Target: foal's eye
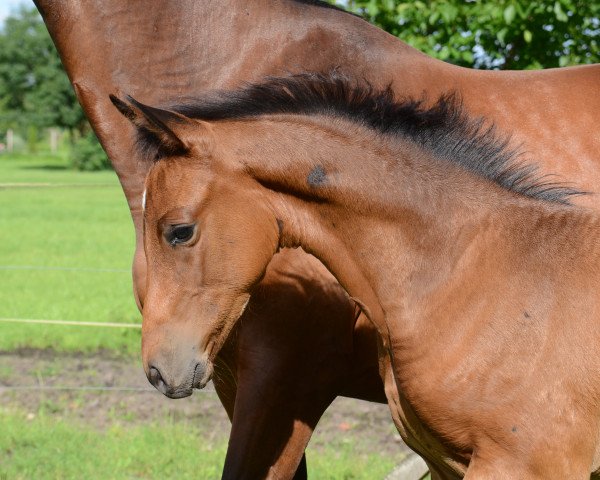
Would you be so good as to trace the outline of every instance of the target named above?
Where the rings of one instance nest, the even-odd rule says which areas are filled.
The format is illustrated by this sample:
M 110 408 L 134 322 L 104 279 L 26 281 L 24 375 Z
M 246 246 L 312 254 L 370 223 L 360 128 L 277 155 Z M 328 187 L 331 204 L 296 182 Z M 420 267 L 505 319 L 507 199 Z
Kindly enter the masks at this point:
M 191 224 L 187 225 L 185 224 L 183 225 L 173 225 L 170 229 L 165 235 L 165 237 L 169 244 L 173 246 L 185 243 L 189 241 L 192 237 L 194 233 L 195 229 L 195 224 Z

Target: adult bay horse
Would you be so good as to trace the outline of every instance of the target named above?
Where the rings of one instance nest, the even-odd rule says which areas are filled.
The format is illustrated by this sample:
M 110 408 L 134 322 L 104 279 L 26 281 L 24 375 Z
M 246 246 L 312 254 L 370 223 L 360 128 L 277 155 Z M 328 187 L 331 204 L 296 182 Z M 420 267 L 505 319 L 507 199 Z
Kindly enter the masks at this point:
M 144 1 L 101 0 L 81 2 L 74 0 L 36 0 L 87 116 L 117 171 L 130 207 L 136 230 L 136 251 L 134 261 L 134 289 L 140 308 L 146 292 L 146 264 L 142 242 L 142 191 L 148 165 L 134 147 L 133 131 L 107 100 L 109 93 L 122 90 L 151 103 L 197 95 L 211 88 L 229 88 L 273 74 L 285 72 L 338 70 L 351 77 L 368 79 L 375 86 L 391 85 L 399 95 L 419 96 L 426 90 L 431 99 L 450 89 L 461 93 L 467 110 L 493 119 L 499 130 L 513 133 L 512 142 L 537 157 L 542 168 L 575 180 L 584 189 L 594 191 L 600 179 L 596 158 L 600 142 L 593 129 L 600 119 L 600 101 L 596 95 L 600 74 L 597 66 L 533 72 L 485 72 L 462 69 L 431 59 L 357 17 L 334 9 L 319 7 L 319 2 L 286 0 L 198 0 L 154 0 L 150 9 Z M 295 279 L 299 283 L 286 293 L 296 292 L 289 300 L 291 308 L 284 308 L 284 300 L 277 301 L 281 311 L 257 308 L 251 310 L 278 316 L 293 311 L 289 324 L 296 318 L 317 318 L 319 314 L 299 300 L 311 298 L 330 278 L 325 271 L 314 266 L 306 255 L 293 251 L 274 259 L 273 276 L 267 287 L 273 289 L 278 277 L 286 287 Z M 279 351 L 270 350 L 272 357 L 258 355 L 234 376 L 238 379 L 235 403 L 237 411 L 245 410 L 240 405 L 258 405 L 261 401 L 260 388 L 252 388 L 252 379 L 260 379 L 260 385 L 285 385 L 287 389 L 279 388 L 282 398 L 300 398 L 296 391 L 304 381 L 281 383 L 285 363 L 301 379 L 297 365 L 282 353 L 304 341 L 304 337 L 282 338 Z M 271 427 L 254 428 L 243 423 L 257 418 L 240 416 L 233 420 L 232 436 L 224 473 L 234 479 L 264 457 L 275 461 L 290 447 L 267 442 L 268 432 L 275 432 L 282 419 L 263 418 L 266 426 L 273 419 Z M 373 336 L 364 317 L 360 317 L 354 339 L 353 362 L 356 366 L 376 348 L 365 340 Z M 267 347 L 245 321 L 236 338 L 247 338 L 257 352 Z M 221 395 L 231 416 L 235 386 L 230 384 Z M 352 310 L 339 292 L 332 296 L 331 302 L 340 301 L 340 312 Z M 543 117 L 551 128 L 564 133 L 564 139 L 538 127 Z M 273 318 L 256 314 L 253 323 L 273 324 Z M 372 379 L 373 390 L 360 396 L 380 397 L 376 379 Z M 292 424 L 302 414 L 290 411 L 284 424 Z M 253 442 L 248 432 L 264 432 L 261 442 Z M 228 365 L 244 361 L 243 355 L 228 356 Z M 322 396 L 331 395 L 331 385 L 323 385 Z M 293 445 L 296 433 L 282 439 Z M 262 443 L 261 456 L 251 446 Z M 347 317 L 346 325 L 354 326 L 354 317 Z M 372 371 L 373 358 L 363 368 Z M 588 196 L 584 201 L 595 202 L 597 197 Z M 278 369 L 262 368 L 277 363 Z M 306 336 L 314 338 L 317 328 Z M 314 379 L 308 370 L 305 377 Z
M 144 239 L 148 263 L 148 290 L 144 309 L 143 360 L 148 376 L 165 388 L 182 393 L 204 385 L 212 375 L 214 359 L 274 256 L 282 248 L 300 246 L 324 262 L 374 324 L 390 357 L 385 393 L 398 419 L 406 408 L 417 413 L 413 420 L 450 451 L 469 479 L 586 479 L 600 468 L 600 216 L 595 212 L 568 206 L 569 199 L 581 192 L 547 182 L 483 122 L 469 118 L 452 96 L 444 96 L 431 106 L 408 100 L 397 103 L 391 91 L 376 91 L 335 76 L 297 75 L 222 93 L 167 111 L 111 97 L 116 106 L 138 129 L 141 148 L 155 160 L 146 181 Z
M 512 134 L 511 142 L 535 156 L 545 169 L 574 180 L 584 189 L 594 191 L 600 180 L 597 156 L 600 141 L 594 128 L 600 118 L 600 102 L 596 94 L 600 80 L 599 65 L 541 71 L 509 72 L 468 70 L 432 59 L 359 18 L 314 0 L 260 0 L 182 1 L 154 0 L 152 9 L 143 1 L 96 0 L 82 3 L 76 0 L 35 0 L 56 46 L 82 106 L 119 176 L 133 216 L 137 239 L 134 272 L 136 298 L 142 303 L 145 293 L 145 263 L 141 237 L 141 197 L 147 168 L 127 136 L 114 135 L 130 127 L 113 109 L 106 96 L 119 89 L 150 102 L 195 96 L 209 89 L 230 88 L 271 75 L 287 72 L 336 70 L 351 77 L 365 79 L 378 88 L 390 84 L 397 94 L 416 97 L 426 91 L 432 99 L 447 91 L 459 92 L 468 111 L 492 119 L 499 130 Z M 562 131 L 567 142 L 550 132 Z M 543 117 L 548 129 L 538 128 Z M 594 197 L 588 197 L 587 202 L 596 205 Z

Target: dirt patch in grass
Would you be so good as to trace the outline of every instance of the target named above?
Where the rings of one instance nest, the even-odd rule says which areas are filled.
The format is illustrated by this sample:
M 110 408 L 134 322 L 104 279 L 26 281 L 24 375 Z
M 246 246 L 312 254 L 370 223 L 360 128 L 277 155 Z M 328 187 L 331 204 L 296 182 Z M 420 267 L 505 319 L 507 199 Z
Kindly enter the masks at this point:
M 91 355 L 65 353 L 43 350 L 22 349 L 14 352 L 0 354 L 0 403 L 4 409 L 16 409 L 27 412 L 27 418 L 33 421 L 41 415 L 67 420 L 77 420 L 104 430 L 114 424 L 129 425 L 163 422 L 170 423 L 184 422 L 198 426 L 206 435 L 206 440 L 222 440 L 229 435 L 230 423 L 211 384 L 186 399 L 170 400 L 152 388 L 147 381 L 139 362 L 129 358 L 120 358 L 108 352 L 102 352 Z M 324 415 L 311 442 L 312 449 L 351 442 L 356 454 L 380 454 L 399 460 L 408 452 L 392 424 L 387 406 L 346 398 L 338 398 Z M 79 387 L 107 388 L 109 390 L 38 390 L 37 387 Z M 33 389 L 14 389 L 24 387 Z

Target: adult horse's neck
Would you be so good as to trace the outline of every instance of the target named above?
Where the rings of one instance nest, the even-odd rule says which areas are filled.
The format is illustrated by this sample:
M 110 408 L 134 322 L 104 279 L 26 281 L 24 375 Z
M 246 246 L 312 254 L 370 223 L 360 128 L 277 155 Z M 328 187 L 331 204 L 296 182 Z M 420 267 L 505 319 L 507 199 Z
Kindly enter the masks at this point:
M 419 322 L 425 310 L 437 308 L 440 288 L 453 290 L 474 272 L 473 266 L 484 257 L 485 268 L 499 268 L 494 262 L 505 262 L 515 247 L 515 243 L 526 242 L 532 230 L 542 231 L 556 227 L 556 221 L 550 227 L 543 219 L 550 216 L 567 217 L 567 207 L 526 198 L 464 169 L 451 161 L 436 158 L 424 148 L 404 138 L 382 135 L 356 123 L 322 116 L 277 115 L 259 120 L 251 120 L 241 129 L 238 122 L 219 125 L 216 130 L 228 144 L 227 151 L 236 153 L 247 171 L 267 190 L 273 213 L 281 227 L 281 247 L 301 247 L 317 256 L 332 272 L 376 324 L 384 340 L 388 340 L 387 322 L 403 322 L 397 333 L 416 338 L 422 335 L 425 325 Z M 568 231 L 551 232 L 556 239 Z M 241 131 L 252 132 L 246 138 Z
M 594 192 L 600 181 L 594 157 L 598 149 L 598 137 L 595 133 L 600 105 L 597 93 L 600 65 L 538 72 L 485 72 L 463 69 L 429 58 L 390 35 L 349 14 L 289 0 L 153 1 L 151 7 L 144 1 L 101 0 L 81 2 L 77 0 L 35 0 L 53 39 L 81 104 L 118 175 L 129 204 L 136 230 L 136 252 L 134 260 L 134 283 L 138 300 L 143 302 L 145 279 L 145 262 L 142 243 L 142 191 L 148 167 L 134 147 L 133 132 L 125 119 L 115 111 L 108 98 L 111 93 L 127 93 L 151 105 L 201 95 L 206 89 L 227 88 L 285 72 L 340 70 L 352 78 L 364 78 L 377 87 L 391 83 L 398 96 L 419 97 L 424 91 L 432 99 L 451 89 L 459 92 L 468 111 L 491 119 L 501 131 L 513 133 L 513 145 L 520 145 L 538 159 L 542 168 L 576 181 L 581 188 Z M 538 128 L 542 117 L 549 123 L 545 129 Z M 555 130 L 561 131 L 562 136 L 544 134 Z
M 128 192 L 128 199 L 138 195 L 147 170 L 145 162 L 131 162 L 129 157 L 131 139 L 124 135 L 117 139 L 114 132 L 127 129 L 127 122 L 112 108 L 107 94 L 125 92 L 150 103 L 200 94 L 204 90 L 237 86 L 243 82 L 260 80 L 263 76 L 294 71 L 325 71 L 337 69 L 354 77 L 368 78 L 376 85 L 398 82 L 409 95 L 423 92 L 422 75 L 445 65 L 431 59 L 357 17 L 340 11 L 307 5 L 293 1 L 190 0 L 153 2 L 151 9 L 142 1 L 105 0 L 92 2 L 36 0 L 80 101 L 122 180 L 132 182 L 131 175 L 137 174 L 135 192 Z
M 77 0 L 35 0 L 58 50 L 85 112 L 118 173 L 136 220 L 147 166 L 144 162 L 130 160 L 137 158 L 127 135 L 116 135 L 127 130 L 127 122 L 115 112 L 107 97 L 111 93 L 127 93 L 149 104 L 158 104 L 166 98 L 175 101 L 187 96 L 197 96 L 207 89 L 228 88 L 260 79 L 266 75 L 280 75 L 285 72 L 338 70 L 353 78 L 364 78 L 377 88 L 392 83 L 394 90 L 401 96 L 417 97 L 426 91 L 430 99 L 446 91 L 455 90 L 461 94 L 465 105 L 472 114 L 490 117 L 502 131 L 514 133 L 514 145 L 520 144 L 556 173 L 571 172 L 565 164 L 590 161 L 597 150 L 593 127 L 599 107 L 596 92 L 600 75 L 600 66 L 532 72 L 485 72 L 458 68 L 428 57 L 381 30 L 348 13 L 289 0 L 218 0 L 154 1 L 150 9 L 145 1 L 100 0 L 81 2 Z M 567 149 L 559 138 L 541 135 L 539 127 L 541 113 L 556 124 L 575 148 Z M 581 186 L 590 190 L 598 183 L 591 179 Z M 580 137 L 588 142 L 575 142 Z
M 363 77 L 378 87 L 392 82 L 403 95 L 419 96 L 425 89 L 433 96 L 454 85 L 451 66 L 429 58 L 383 31 L 352 15 L 331 9 L 312 6 L 289 0 L 179 0 L 155 0 L 150 7 L 146 1 L 96 0 L 35 0 L 57 48 L 82 107 L 117 173 L 128 201 L 136 231 L 136 251 L 134 259 L 134 289 L 140 307 L 145 293 L 145 261 L 142 242 L 142 193 L 148 165 L 134 147 L 133 131 L 127 121 L 112 107 L 108 94 L 126 93 L 156 106 L 168 99 L 175 101 L 188 96 L 198 96 L 207 90 L 237 86 L 244 82 L 257 81 L 267 75 L 280 75 L 286 72 L 339 70 L 354 78 Z

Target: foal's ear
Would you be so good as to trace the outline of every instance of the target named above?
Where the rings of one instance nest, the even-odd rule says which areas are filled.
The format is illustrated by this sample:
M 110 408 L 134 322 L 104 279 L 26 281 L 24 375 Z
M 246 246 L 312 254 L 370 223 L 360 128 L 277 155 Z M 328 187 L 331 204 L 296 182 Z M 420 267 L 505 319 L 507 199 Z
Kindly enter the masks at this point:
M 144 142 L 153 143 L 165 155 L 181 155 L 189 152 L 192 146 L 193 132 L 198 133 L 199 123 L 178 113 L 153 107 L 140 103 L 131 96 L 127 96 L 128 103 L 111 94 L 109 96 L 111 101 L 119 111 L 123 115 L 133 123 Z

